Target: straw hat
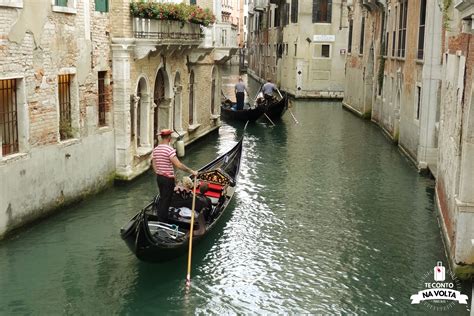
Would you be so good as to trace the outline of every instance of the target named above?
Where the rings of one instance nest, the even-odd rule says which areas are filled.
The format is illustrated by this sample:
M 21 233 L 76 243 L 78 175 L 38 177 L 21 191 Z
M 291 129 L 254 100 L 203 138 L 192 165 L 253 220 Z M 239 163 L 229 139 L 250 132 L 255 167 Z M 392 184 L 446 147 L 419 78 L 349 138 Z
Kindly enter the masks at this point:
M 162 129 L 159 133 L 160 136 L 166 136 L 171 135 L 173 131 L 170 129 Z

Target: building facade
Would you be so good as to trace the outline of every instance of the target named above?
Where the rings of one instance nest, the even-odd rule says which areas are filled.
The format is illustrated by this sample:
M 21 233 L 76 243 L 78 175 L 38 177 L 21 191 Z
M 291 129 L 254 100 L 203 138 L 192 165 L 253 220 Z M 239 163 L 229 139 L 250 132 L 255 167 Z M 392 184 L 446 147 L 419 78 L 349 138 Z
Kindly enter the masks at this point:
M 438 170 L 436 176 L 436 193 L 446 245 L 457 274 L 464 278 L 474 275 L 474 107 L 474 86 L 473 82 L 474 56 L 474 24 L 472 19 L 474 15 L 474 4 L 470 1 L 460 0 L 445 8 L 443 13 L 445 29 L 442 78 L 438 145 Z
M 231 24 L 203 24 L 140 18 L 132 14 L 130 1 L 86 0 L 0 0 L 0 139 L 2 144 L 0 152 L 0 237 L 12 229 L 43 216 L 59 207 L 103 188 L 115 179 L 130 180 L 149 169 L 152 150 L 158 140 L 156 134 L 160 129 L 169 128 L 174 130 L 173 138 L 182 137 L 186 145 L 220 127 L 220 65 L 227 61 L 237 49 L 237 33 L 227 32 Z M 202 7 L 215 10 L 218 1 L 202 1 Z
M 102 1 L 62 1 L 40 0 L 36 1 L 2 0 L 0 4 L 0 106 L 0 136 L 2 145 L 0 152 L 0 235 L 27 222 L 43 216 L 51 210 L 102 188 L 113 180 L 115 171 L 113 102 L 111 90 L 110 37 L 111 28 L 110 17 L 106 3 Z
M 349 24 L 348 54 L 346 62 L 346 78 L 344 106 L 362 116 L 373 119 L 420 169 L 436 170 L 437 154 L 437 123 L 439 119 L 439 87 L 441 83 L 441 52 L 442 14 L 435 0 L 407 1 L 369 1 L 357 0 L 350 5 Z
M 347 18 L 347 5 L 342 5 L 345 1 L 337 4 L 330 0 L 297 1 L 275 0 L 270 1 L 260 0 L 249 1 L 249 34 L 248 39 L 249 61 L 249 74 L 260 79 L 272 79 L 285 91 L 296 97 L 333 98 L 342 98 L 344 90 L 344 64 L 348 31 Z

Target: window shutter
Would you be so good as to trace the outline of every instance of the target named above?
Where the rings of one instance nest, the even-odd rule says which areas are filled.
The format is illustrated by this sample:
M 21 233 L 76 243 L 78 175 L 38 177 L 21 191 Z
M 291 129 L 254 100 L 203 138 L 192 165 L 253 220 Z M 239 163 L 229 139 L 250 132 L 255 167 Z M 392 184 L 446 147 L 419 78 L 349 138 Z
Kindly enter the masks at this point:
M 95 10 L 101 12 L 108 12 L 108 0 L 95 0 Z

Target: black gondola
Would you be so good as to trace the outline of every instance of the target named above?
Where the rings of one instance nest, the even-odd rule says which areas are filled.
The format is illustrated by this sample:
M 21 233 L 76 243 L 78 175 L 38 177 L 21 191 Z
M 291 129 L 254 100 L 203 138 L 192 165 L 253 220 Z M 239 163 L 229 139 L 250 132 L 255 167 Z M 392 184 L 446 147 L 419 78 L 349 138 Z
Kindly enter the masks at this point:
M 170 207 L 170 219 L 165 222 L 159 221 L 156 215 L 157 196 L 153 201 L 131 219 L 126 225 L 122 227 L 120 233 L 122 238 L 133 253 L 141 260 L 155 262 L 169 260 L 185 253 L 188 248 L 190 224 L 190 212 L 186 217 Z M 239 172 L 242 152 L 243 136 L 240 141 L 229 151 L 200 169 L 198 179 L 207 182 L 211 190 L 205 194 L 212 200 L 212 209 L 209 214 L 204 229 L 198 226 L 197 216 L 195 216 L 195 228 L 193 234 L 193 246 L 204 237 L 216 224 L 221 217 L 232 198 L 235 191 Z
M 246 109 L 242 110 L 234 110 L 233 107 L 235 107 L 235 103 L 234 103 L 229 100 L 227 100 L 221 104 L 221 116 L 225 119 L 229 120 L 246 121 L 255 121 L 262 116 L 264 112 L 262 107 L 250 108 L 247 103 Z
M 272 100 L 268 101 L 263 98 L 263 95 L 256 100 L 256 108 L 263 108 L 265 114 L 273 120 L 277 120 L 281 118 L 288 108 L 288 97 L 286 93 L 282 95 L 274 96 Z

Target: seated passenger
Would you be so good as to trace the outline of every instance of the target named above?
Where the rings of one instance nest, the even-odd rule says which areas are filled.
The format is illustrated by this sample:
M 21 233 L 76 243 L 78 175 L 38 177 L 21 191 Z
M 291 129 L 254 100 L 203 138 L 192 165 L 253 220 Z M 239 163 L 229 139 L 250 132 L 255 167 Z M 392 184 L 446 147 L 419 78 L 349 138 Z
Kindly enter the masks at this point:
M 208 184 L 205 182 L 203 182 L 200 187 L 200 194 L 196 195 L 196 210 L 204 215 L 204 219 L 207 221 L 212 210 L 212 204 L 211 199 L 204 195 L 208 190 Z
M 187 207 L 191 209 L 192 205 L 192 198 L 193 182 L 189 177 L 185 176 L 179 184 L 175 187 L 171 201 L 171 206 L 176 208 L 183 207 Z

